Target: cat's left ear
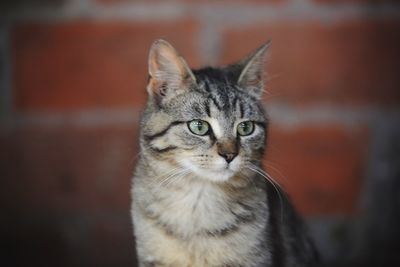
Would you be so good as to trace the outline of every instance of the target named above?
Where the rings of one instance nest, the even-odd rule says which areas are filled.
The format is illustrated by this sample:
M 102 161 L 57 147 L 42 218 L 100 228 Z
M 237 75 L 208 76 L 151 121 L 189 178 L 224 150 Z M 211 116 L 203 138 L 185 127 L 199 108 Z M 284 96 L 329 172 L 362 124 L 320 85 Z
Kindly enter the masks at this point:
M 239 63 L 242 67 L 241 72 L 237 81 L 238 85 L 242 88 L 246 90 L 252 95 L 259 99 L 261 98 L 263 92 L 264 86 L 263 73 L 264 75 L 264 63 L 266 55 L 266 52 L 270 45 L 272 41 L 269 41 L 260 47 L 241 62 Z
M 179 54 L 174 47 L 165 40 L 159 39 L 152 44 L 149 54 L 149 81 L 147 86 L 147 90 L 150 97 L 160 104 L 168 101 L 178 95 L 187 91 L 196 81 L 195 77 L 185 61 Z

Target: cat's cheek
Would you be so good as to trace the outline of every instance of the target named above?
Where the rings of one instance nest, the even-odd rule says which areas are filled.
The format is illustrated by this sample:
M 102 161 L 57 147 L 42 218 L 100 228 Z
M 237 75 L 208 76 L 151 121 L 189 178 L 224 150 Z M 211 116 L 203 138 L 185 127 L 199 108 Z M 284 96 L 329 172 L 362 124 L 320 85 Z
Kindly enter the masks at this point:
M 189 159 L 189 157 L 181 157 L 178 161 L 182 167 L 186 169 L 191 171 L 191 172 L 196 174 L 200 172 L 200 170 L 198 166 Z

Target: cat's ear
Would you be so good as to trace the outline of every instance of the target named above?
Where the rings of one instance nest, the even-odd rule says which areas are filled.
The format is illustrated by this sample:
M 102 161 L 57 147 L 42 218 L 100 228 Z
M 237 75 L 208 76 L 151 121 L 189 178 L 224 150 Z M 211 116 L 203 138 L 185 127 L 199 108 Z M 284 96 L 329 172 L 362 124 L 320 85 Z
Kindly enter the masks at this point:
M 159 103 L 167 101 L 175 96 L 188 90 L 196 82 L 195 77 L 185 61 L 172 46 L 166 40 L 159 39 L 153 43 L 150 49 L 148 62 L 149 68 L 149 79 L 147 89 L 150 97 L 155 99 Z
M 268 41 L 239 63 L 241 66 L 241 72 L 238 78 L 237 82 L 239 86 L 246 90 L 252 95 L 259 99 L 261 98 L 263 92 L 264 84 L 263 76 L 264 72 L 264 63 L 266 55 L 266 52 L 272 41 Z

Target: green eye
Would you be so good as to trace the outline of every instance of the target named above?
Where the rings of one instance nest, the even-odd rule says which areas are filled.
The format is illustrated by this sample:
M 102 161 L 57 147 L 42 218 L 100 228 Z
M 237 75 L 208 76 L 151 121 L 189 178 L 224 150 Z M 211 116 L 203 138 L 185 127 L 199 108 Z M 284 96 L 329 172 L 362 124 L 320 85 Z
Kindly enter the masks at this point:
M 254 122 L 250 121 L 246 121 L 239 123 L 237 127 L 237 133 L 241 136 L 245 136 L 249 135 L 253 133 L 255 127 L 254 126 Z
M 203 136 L 207 134 L 209 131 L 209 125 L 206 121 L 200 120 L 193 120 L 189 122 L 188 123 L 188 127 L 191 132 L 197 135 Z

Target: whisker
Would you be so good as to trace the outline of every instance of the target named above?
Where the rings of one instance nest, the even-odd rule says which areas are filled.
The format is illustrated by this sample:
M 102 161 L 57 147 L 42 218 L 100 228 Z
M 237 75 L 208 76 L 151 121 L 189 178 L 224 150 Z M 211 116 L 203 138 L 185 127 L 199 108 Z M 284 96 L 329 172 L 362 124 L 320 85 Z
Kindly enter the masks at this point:
M 282 186 L 268 173 L 258 166 L 251 162 L 250 158 L 246 158 L 245 161 L 245 167 L 250 167 L 255 169 L 262 173 L 260 174 L 262 175 L 272 183 L 273 183 L 281 189 L 282 189 Z M 267 164 L 270 164 L 271 169 L 274 166 L 271 166 L 272 162 L 268 161 Z M 274 168 L 275 171 L 280 173 L 278 169 Z M 257 162 L 259 162 L 258 160 Z M 266 176 L 268 177 L 265 177 Z
M 272 182 L 281 189 L 282 189 L 282 186 L 269 174 L 261 168 L 253 164 L 254 165 L 250 166 L 256 169 L 269 178 L 271 182 Z
M 290 183 L 290 181 L 287 176 L 283 172 L 278 169 L 279 168 L 274 166 L 278 165 L 268 160 L 265 163 L 267 168 L 271 168 L 274 171 L 281 177 L 283 178 L 285 183 Z
M 173 173 L 169 175 L 160 182 L 160 186 L 165 186 L 169 185 L 171 180 L 173 180 L 176 176 L 181 174 L 187 171 L 188 170 L 180 168 L 175 172 L 173 172 Z
M 185 169 L 175 175 L 170 177 L 167 182 L 167 183 L 163 185 L 168 186 L 173 182 L 180 182 L 183 178 L 184 177 L 191 171 L 189 170 Z
M 184 169 L 177 172 L 172 175 L 171 175 L 166 179 L 165 179 L 161 185 L 168 186 L 173 182 L 177 180 L 181 175 L 186 175 L 184 174 L 188 171 Z
M 184 168 L 180 167 L 176 167 L 169 170 L 161 175 L 154 177 L 154 180 L 153 180 L 151 185 L 156 185 L 154 184 L 160 183 L 164 180 L 169 178 L 169 176 L 177 175 L 175 174 L 178 173 Z
M 188 173 L 191 171 L 182 165 L 182 163 L 186 160 L 182 159 L 182 160 L 178 160 L 174 162 L 178 165 L 177 166 L 168 170 L 160 175 L 154 177 L 153 181 L 149 184 L 152 186 L 158 185 L 159 186 L 163 186 L 168 185 L 170 184 L 170 180 L 174 180 L 175 177 L 180 175 L 186 172 Z
M 279 198 L 281 210 L 281 220 L 283 223 L 283 199 L 279 189 L 277 189 L 282 187 L 269 175 L 264 171 L 255 165 L 251 164 L 252 165 L 246 165 L 247 168 L 257 173 L 266 179 L 274 188 Z

